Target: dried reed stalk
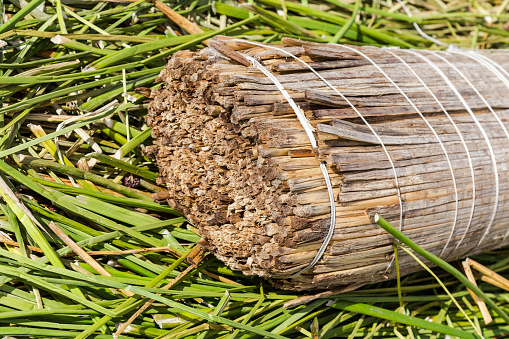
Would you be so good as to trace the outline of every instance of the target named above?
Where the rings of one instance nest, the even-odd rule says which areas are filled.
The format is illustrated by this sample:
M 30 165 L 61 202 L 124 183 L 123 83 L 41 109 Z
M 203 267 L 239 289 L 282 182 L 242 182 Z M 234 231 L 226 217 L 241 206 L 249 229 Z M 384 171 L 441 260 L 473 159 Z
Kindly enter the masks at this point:
M 509 243 L 506 218 L 509 214 L 509 136 L 504 129 L 509 128 L 508 59 L 506 52 L 485 52 L 481 54 L 394 50 L 309 43 L 285 38 L 277 51 L 272 45 L 256 46 L 248 42 L 217 36 L 209 46 L 221 46 L 221 52 L 208 48 L 198 52 L 182 51 L 175 54 L 157 79 L 165 85 L 150 94 L 152 100 L 147 117 L 157 148 L 151 148 L 160 169 L 159 182 L 168 185 L 168 204 L 180 210 L 198 227 L 210 250 L 232 268 L 270 278 L 278 287 L 298 290 L 376 282 L 395 277 L 392 261 L 392 237 L 372 223 L 370 217 L 378 212 L 422 247 L 449 261 Z M 271 80 L 254 67 L 243 65 L 223 54 L 241 52 L 258 60 L 276 77 L 308 118 L 320 147 L 313 149 L 305 132 L 287 101 Z M 335 197 L 336 223 L 333 237 L 320 261 L 311 269 L 296 277 L 290 277 L 305 267 L 316 255 L 330 224 L 330 208 L 326 186 L 318 162 L 326 161 Z M 400 258 L 401 275 L 421 269 L 410 256 Z M 343 95 L 339 95 L 289 53 L 306 62 Z M 399 225 L 401 207 L 403 211 L 403 224 Z

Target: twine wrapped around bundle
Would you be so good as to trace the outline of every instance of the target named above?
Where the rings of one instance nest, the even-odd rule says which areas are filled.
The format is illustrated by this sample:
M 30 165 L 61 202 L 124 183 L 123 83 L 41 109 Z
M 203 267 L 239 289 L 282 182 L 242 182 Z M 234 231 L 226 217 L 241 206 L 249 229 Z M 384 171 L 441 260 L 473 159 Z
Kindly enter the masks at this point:
M 394 277 L 392 237 L 371 221 L 374 214 L 379 213 L 423 248 L 449 261 L 509 244 L 509 161 L 509 55 L 505 52 L 436 52 L 318 44 L 283 38 L 280 45 L 268 45 L 221 37 L 209 41 L 210 47 L 197 52 L 183 51 L 174 55 L 158 78 L 165 84 L 150 94 L 152 98 L 147 119 L 157 146 L 151 149 L 160 169 L 159 182 L 168 185 L 170 205 L 182 211 L 199 229 L 208 249 L 233 269 L 270 278 L 276 286 L 289 289 L 319 289 L 376 282 Z M 405 275 L 421 267 L 411 257 L 403 256 L 399 259 L 400 272 Z

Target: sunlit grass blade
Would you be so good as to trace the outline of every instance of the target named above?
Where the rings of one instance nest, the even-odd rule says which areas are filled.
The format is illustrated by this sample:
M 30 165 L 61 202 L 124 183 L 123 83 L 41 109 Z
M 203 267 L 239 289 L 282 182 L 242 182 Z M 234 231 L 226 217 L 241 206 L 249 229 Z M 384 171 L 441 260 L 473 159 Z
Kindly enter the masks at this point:
M 453 328 L 444 325 L 438 324 L 396 312 L 381 308 L 366 304 L 356 303 L 339 300 L 332 307 L 340 308 L 346 311 L 355 312 L 388 320 L 391 321 L 416 327 L 425 329 L 436 332 L 467 339 L 475 339 L 479 337 L 474 334 Z
M 473 284 L 459 271 L 451 265 L 429 252 L 421 248 L 402 233 L 395 228 L 383 218 L 377 215 L 375 216 L 375 222 L 381 227 L 411 249 L 434 264 L 445 270 L 461 282 L 466 287 L 474 292 L 479 297 L 485 301 L 493 310 L 509 324 L 509 316 L 479 288 Z

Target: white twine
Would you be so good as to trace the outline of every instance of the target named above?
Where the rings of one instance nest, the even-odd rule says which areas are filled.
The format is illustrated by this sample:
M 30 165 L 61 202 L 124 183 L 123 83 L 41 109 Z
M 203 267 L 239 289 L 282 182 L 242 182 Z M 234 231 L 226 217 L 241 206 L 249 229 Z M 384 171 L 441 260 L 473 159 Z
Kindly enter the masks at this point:
M 494 211 L 492 217 L 488 226 L 477 246 L 479 246 L 489 231 L 494 220 L 497 212 L 499 200 L 499 189 L 498 191 L 499 184 L 498 171 L 496 168 L 496 163 L 493 152 L 491 148 L 491 143 L 486 139 L 493 157 L 492 159 L 494 163 L 494 171 L 496 174 L 495 180 L 496 184 L 496 194 Z M 467 54 L 454 45 L 449 45 L 431 37 L 421 30 L 417 23 L 414 22 L 413 25 L 419 35 L 430 41 L 442 46 L 448 46 L 447 52 L 460 53 L 467 56 Z M 509 77 L 509 73 L 499 65 L 492 60 L 479 54 L 475 57 L 468 56 L 481 62 L 476 58 L 484 59 L 485 62 L 490 64 Z M 463 240 L 468 231 L 472 220 L 474 203 L 473 205 L 468 225 L 460 241 L 457 245 L 455 249 L 456 250 Z M 412 14 L 401 0 L 397 0 L 407 14 L 407 16 L 411 18 Z M 468 82 L 469 82 L 458 69 L 447 61 L 446 62 L 450 65 Z M 504 241 L 509 235 L 509 230 L 505 235 L 502 241 Z M 483 134 L 483 137 L 485 134 L 479 123 L 478 126 Z M 485 101 L 483 96 L 478 93 L 482 100 Z M 506 133 L 507 132 L 504 126 L 499 122 Z M 492 111 L 492 112 L 499 121 L 498 116 Z M 477 92 L 476 88 L 471 85 L 472 88 Z M 490 110 L 491 112 L 491 106 L 487 105 Z M 470 55 L 473 55 L 473 52 L 469 52 Z M 505 83 L 507 80 L 501 80 Z M 467 107 L 467 111 L 471 112 Z M 434 54 L 438 56 L 435 51 Z M 474 121 L 478 119 L 474 119 Z
M 471 59 L 476 61 L 486 67 L 509 89 L 509 81 L 495 66 L 499 66 L 507 75 L 507 72 L 497 64 L 493 62 L 493 64 L 488 61 L 492 61 L 492 60 L 480 54 L 473 52 L 466 53 L 462 52 L 456 52 L 459 54 L 466 56 Z M 509 135 L 507 130 L 505 126 L 497 114 L 496 114 L 489 105 L 490 110 L 497 120 L 501 126 L 505 133 L 507 138 L 509 139 Z M 503 237 L 502 242 L 506 239 L 509 234 L 509 229 Z M 481 99 L 485 101 L 484 98 Z M 476 92 L 480 95 L 477 91 Z
M 495 219 L 498 210 L 499 200 L 499 193 L 500 189 L 498 169 L 494 151 L 491 143 L 484 128 L 482 126 L 477 118 L 463 97 L 445 74 L 441 73 L 442 76 L 461 102 L 480 130 L 488 146 L 492 162 L 495 179 L 495 202 L 492 216 L 484 234 L 482 236 L 477 246 L 479 246 L 482 242 L 489 231 Z M 435 52 L 428 52 L 431 53 L 443 61 L 450 67 L 456 71 L 471 87 L 481 98 L 485 104 L 499 121 L 500 121 L 498 117 L 483 97 L 468 79 L 457 67 Z
M 253 57 L 244 54 L 244 57 L 247 59 L 265 75 L 272 81 L 283 95 L 296 114 L 310 141 L 313 148 L 319 147 L 313 133 L 312 128 L 300 107 L 296 105 L 294 101 L 275 76 L 255 59 Z M 325 161 L 319 161 L 320 168 L 325 180 L 329 198 L 331 211 L 331 216 L 329 230 L 319 250 L 312 261 L 304 268 L 295 274 L 291 276 L 292 278 L 298 276 L 314 266 L 321 258 L 334 234 L 336 216 L 335 213 L 335 202 L 332 187 Z
M 468 54 L 474 55 L 484 60 L 488 63 L 490 64 L 497 69 L 508 78 L 509 78 L 509 72 L 507 71 L 501 66 L 493 60 L 489 58 L 484 55 L 471 51 L 469 51 Z M 506 82 L 503 79 L 504 83 Z M 509 52 L 508 50 L 506 53 Z
M 395 166 L 389 153 L 380 137 L 354 105 L 341 92 L 318 73 L 307 63 L 286 50 L 279 48 L 254 42 L 241 40 L 242 39 L 233 39 L 236 41 L 247 43 L 261 47 L 277 50 L 293 58 L 304 65 L 323 82 L 343 99 L 347 102 L 350 107 L 354 110 L 361 119 L 375 136 L 386 154 L 391 165 L 395 178 L 396 189 L 400 207 L 400 228 L 402 224 L 403 205 Z M 331 223 L 327 234 L 320 248 L 311 263 L 297 273 L 291 276 L 292 277 L 298 276 L 314 266 L 319 261 L 326 249 L 334 233 L 335 223 L 335 218 L 331 219 Z M 333 212 L 335 215 L 335 206 L 332 191 L 333 190 L 328 188 L 329 193 L 329 197 L 331 199 L 331 218 Z M 328 176 L 328 172 L 326 172 L 322 169 L 326 183 Z M 299 116 L 300 109 L 295 105 L 297 108 L 296 114 Z M 325 177 L 325 173 L 327 173 L 327 177 Z M 247 57 L 244 53 L 243 55 Z M 322 168 L 322 163 L 320 167 Z
M 318 147 L 318 144 L 314 136 L 312 128 L 300 107 L 296 105 L 294 101 L 285 89 L 284 87 L 275 76 L 255 59 L 253 57 L 244 54 L 243 56 L 247 59 L 275 84 L 278 89 L 283 95 L 294 111 L 295 112 L 311 143 L 313 148 Z
M 404 92 L 384 73 L 384 74 L 396 87 L 416 111 L 430 129 L 434 135 L 441 147 L 443 151 L 445 156 L 451 173 L 452 179 L 455 195 L 455 210 L 453 223 L 452 230 L 448 239 L 444 247 L 440 253 L 439 256 L 443 254 L 449 243 L 452 237 L 457 225 L 458 211 L 459 204 L 458 193 L 457 185 L 452 164 L 450 160 L 449 155 L 443 143 L 435 130 L 426 118 L 416 106 Z M 426 84 L 423 81 L 417 74 L 408 64 L 407 62 L 397 55 L 389 50 L 385 52 L 389 53 L 395 57 L 408 68 L 415 77 L 420 81 L 423 86 L 427 88 Z
M 472 204 L 468 223 L 466 228 L 460 240 L 457 244 L 454 250 L 458 250 L 457 249 L 464 239 L 471 225 L 473 218 L 475 207 L 476 192 L 475 175 L 473 164 L 470 153 L 468 149 L 467 145 L 461 132 L 445 108 L 437 97 L 418 75 L 416 75 L 419 80 L 423 86 L 427 89 L 428 93 L 432 96 L 452 124 L 462 143 L 466 153 L 470 169 L 472 180 Z M 418 57 L 424 61 L 430 66 L 438 73 L 445 77 L 447 76 L 431 61 L 429 59 L 418 53 L 410 50 L 400 50 L 402 51 L 414 55 Z M 447 245 L 452 237 L 455 229 L 453 229 L 447 242 Z M 441 254 L 445 251 L 446 245 L 443 250 Z
M 415 29 L 418 33 L 420 35 L 424 38 L 439 45 L 444 46 L 448 46 L 448 44 L 442 42 L 428 35 L 420 29 L 419 25 L 413 21 L 413 25 Z M 396 0 L 401 6 L 404 10 L 408 17 L 412 18 L 413 17 L 411 13 L 404 3 L 400 0 Z
M 481 64 L 487 68 L 495 75 L 500 79 L 505 86 L 509 88 L 509 80 L 501 73 L 504 72 L 506 76 L 509 76 L 509 73 L 499 65 L 492 60 L 483 55 L 473 51 L 467 52 L 452 52 L 454 53 L 463 55 L 471 59 L 476 61 Z
M 453 223 L 453 230 L 456 226 L 458 211 L 458 200 L 457 187 L 453 169 L 447 152 L 442 142 L 438 136 L 435 130 L 424 116 L 408 96 L 404 92 L 386 73 L 383 69 L 379 66 L 369 57 L 363 53 L 353 48 L 346 46 L 340 46 L 357 53 L 370 62 L 373 66 L 377 68 L 384 76 L 404 97 L 429 127 L 441 146 L 447 159 L 448 164 L 452 175 L 453 183 L 455 191 L 456 206 L 456 210 Z M 410 68 L 406 62 L 398 56 L 389 50 L 385 50 L 389 53 L 396 57 L 400 61 L 404 63 L 410 70 L 413 74 L 417 76 L 414 71 Z M 399 229 L 402 230 L 402 222 L 400 219 L 400 224 Z M 440 255 L 444 252 L 442 251 Z

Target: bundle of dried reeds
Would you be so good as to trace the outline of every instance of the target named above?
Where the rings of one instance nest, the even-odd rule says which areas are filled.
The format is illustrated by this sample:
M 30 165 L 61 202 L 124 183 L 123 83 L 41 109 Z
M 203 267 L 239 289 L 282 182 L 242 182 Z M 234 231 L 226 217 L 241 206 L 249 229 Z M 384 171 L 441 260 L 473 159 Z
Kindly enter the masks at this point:
M 357 285 L 385 280 L 394 276 L 392 237 L 372 222 L 373 215 L 379 213 L 422 247 L 449 261 L 509 243 L 507 217 L 509 213 L 509 94 L 509 58 L 506 52 L 434 52 L 318 44 L 286 39 L 279 45 L 265 45 L 217 36 L 206 49 L 198 52 L 183 51 L 174 55 L 158 78 L 165 85 L 149 94 L 153 99 L 148 118 L 157 147 L 150 150 L 156 158 L 160 171 L 159 181 L 168 185 L 170 206 L 180 210 L 198 227 L 210 250 L 234 269 L 271 278 L 278 287 L 293 289 L 320 289 L 343 285 Z M 331 204 L 325 179 L 320 167 L 321 162 L 326 164 L 334 200 L 335 217 L 330 242 L 326 239 L 331 223 Z M 402 275 L 418 270 L 420 266 L 412 258 L 403 256 L 398 260 Z M 300 121 L 291 105 L 293 100 L 307 119 Z M 318 255 L 321 259 L 309 269 L 308 264 Z M 327 245 L 324 255 L 318 252 L 324 241 Z M 316 139 L 317 147 L 313 147 L 309 137 Z M 312 128 L 311 137 L 302 125 Z

